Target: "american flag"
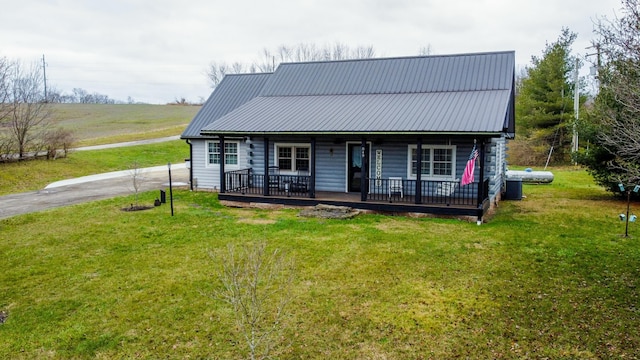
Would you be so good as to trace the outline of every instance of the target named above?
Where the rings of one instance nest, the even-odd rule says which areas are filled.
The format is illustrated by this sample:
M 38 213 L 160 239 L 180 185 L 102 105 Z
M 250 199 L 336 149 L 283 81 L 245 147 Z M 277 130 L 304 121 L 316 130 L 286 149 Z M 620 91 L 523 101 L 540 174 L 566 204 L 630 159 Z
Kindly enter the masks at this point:
M 465 167 L 461 182 L 461 186 L 464 186 L 474 182 L 474 178 L 475 162 L 479 154 L 475 142 Z

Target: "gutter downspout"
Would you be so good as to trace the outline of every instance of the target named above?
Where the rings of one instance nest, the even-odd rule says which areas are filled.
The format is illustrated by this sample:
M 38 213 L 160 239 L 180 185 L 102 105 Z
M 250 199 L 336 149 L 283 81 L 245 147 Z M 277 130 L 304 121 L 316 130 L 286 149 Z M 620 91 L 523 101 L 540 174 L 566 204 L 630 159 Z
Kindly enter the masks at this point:
M 311 137 L 311 143 L 310 176 L 309 197 L 311 198 L 315 198 L 315 194 L 316 172 L 316 139 L 315 137 Z
M 189 152 L 190 156 L 189 160 L 191 165 L 189 168 L 189 185 L 190 191 L 194 191 L 193 180 L 193 160 L 192 162 L 193 156 L 193 147 L 191 142 L 189 138 L 185 140 L 189 147 Z
M 220 157 L 220 164 L 219 168 L 220 178 L 220 188 L 219 193 L 225 193 L 226 191 L 225 165 L 225 160 L 226 156 L 225 151 L 225 139 L 223 135 L 219 135 Z

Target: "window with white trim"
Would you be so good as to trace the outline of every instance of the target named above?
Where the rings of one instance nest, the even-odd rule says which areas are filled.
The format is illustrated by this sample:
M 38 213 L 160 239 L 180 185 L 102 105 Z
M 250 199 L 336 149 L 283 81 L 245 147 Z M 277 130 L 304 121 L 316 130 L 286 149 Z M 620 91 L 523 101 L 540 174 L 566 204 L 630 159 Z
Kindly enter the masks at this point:
M 238 165 L 238 161 L 239 142 L 235 141 L 225 142 L 225 165 Z M 207 165 L 220 165 L 220 141 L 208 141 L 207 144 Z
M 455 153 L 456 147 L 443 145 L 439 146 L 435 145 L 423 145 L 422 148 L 421 174 L 421 178 L 430 178 L 451 179 L 455 179 Z M 408 152 L 408 177 L 415 179 L 417 174 L 417 145 L 409 145 Z
M 279 168 L 280 171 L 290 171 L 309 170 L 310 166 L 310 144 L 286 144 L 282 143 L 280 144 L 275 144 L 275 163 Z

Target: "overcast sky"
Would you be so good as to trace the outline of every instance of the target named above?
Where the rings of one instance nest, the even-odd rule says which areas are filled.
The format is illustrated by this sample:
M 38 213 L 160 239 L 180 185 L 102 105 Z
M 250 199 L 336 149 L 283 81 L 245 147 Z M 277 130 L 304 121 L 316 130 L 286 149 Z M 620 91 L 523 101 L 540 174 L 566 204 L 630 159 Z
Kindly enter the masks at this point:
M 433 54 L 447 54 L 515 50 L 517 66 L 530 65 L 531 56 L 540 56 L 547 43 L 557 40 L 563 26 L 579 34 L 572 50 L 584 56 L 591 41 L 594 21 L 601 16 L 613 17 L 621 7 L 620 0 L 275 0 L 185 0 L 0 0 L 0 55 L 28 63 L 46 59 L 48 84 L 67 94 L 76 88 L 108 95 L 111 99 L 126 100 L 129 95 L 137 101 L 152 103 L 166 103 L 181 98 L 193 101 L 208 97 L 211 90 L 206 74 L 207 66 L 213 61 L 250 63 L 259 59 L 263 49 L 275 51 L 279 45 L 314 44 L 319 47 L 339 43 L 352 47 L 372 45 L 379 57 L 409 56 L 418 54 L 421 48 L 430 46 Z

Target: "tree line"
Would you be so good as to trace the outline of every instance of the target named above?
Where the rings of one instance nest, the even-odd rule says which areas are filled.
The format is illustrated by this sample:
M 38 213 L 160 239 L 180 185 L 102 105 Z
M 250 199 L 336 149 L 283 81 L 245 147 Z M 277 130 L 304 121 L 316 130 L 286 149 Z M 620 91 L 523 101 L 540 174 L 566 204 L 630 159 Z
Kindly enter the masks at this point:
M 64 93 L 54 89 L 47 91 L 46 101 L 52 103 L 68 103 L 91 104 L 117 104 L 124 103 L 123 101 L 119 101 L 111 98 L 107 95 L 98 93 L 96 92 L 90 93 L 86 90 L 81 88 L 73 88 L 71 93 Z M 129 98 L 127 103 L 134 103 L 133 99 Z
M 319 46 L 308 43 L 301 43 L 294 45 L 280 45 L 275 50 L 271 50 L 264 48 L 256 60 L 249 63 L 235 62 L 231 63 L 223 62 L 211 62 L 207 70 L 207 76 L 210 82 L 211 87 L 215 88 L 226 74 L 251 73 L 267 73 L 275 71 L 280 63 L 291 62 L 326 61 L 375 58 L 378 54 L 372 45 L 363 45 L 352 47 L 342 43 L 337 42 L 331 45 Z M 429 55 L 432 51 L 431 44 L 420 48 L 417 55 Z
M 281 45 L 274 51 L 264 48 L 258 59 L 250 63 L 232 62 L 234 63 L 218 62 L 212 62 L 207 69 L 207 75 L 210 81 L 211 86 L 215 88 L 226 74 L 249 73 L 267 73 L 275 71 L 278 65 L 283 62 L 297 62 L 331 60 L 357 59 L 372 58 L 376 56 L 376 52 L 373 46 L 360 46 L 352 48 L 347 45 L 339 43 L 319 47 L 314 44 L 300 43 L 293 46 Z

